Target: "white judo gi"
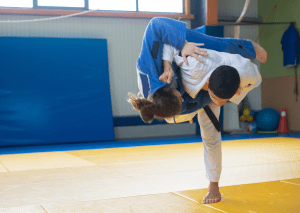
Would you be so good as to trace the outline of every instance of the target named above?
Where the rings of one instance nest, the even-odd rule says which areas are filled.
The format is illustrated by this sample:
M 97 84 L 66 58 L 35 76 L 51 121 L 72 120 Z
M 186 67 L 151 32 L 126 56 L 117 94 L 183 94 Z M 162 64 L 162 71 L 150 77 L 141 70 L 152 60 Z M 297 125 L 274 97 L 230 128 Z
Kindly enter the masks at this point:
M 238 104 L 244 99 L 248 92 L 260 85 L 262 80 L 259 72 L 257 66 L 248 59 L 237 54 L 233 54 L 222 52 L 218 52 L 213 50 L 207 49 L 208 56 L 198 56 L 204 61 L 201 63 L 191 56 L 187 57 L 189 66 L 184 62 L 182 57 L 178 55 L 180 51 L 170 45 L 164 44 L 163 55 L 163 59 L 171 62 L 175 61 L 180 68 L 183 86 L 185 91 L 193 98 L 195 98 L 209 77 L 216 68 L 223 65 L 233 66 L 238 72 L 240 76 L 241 84 L 240 82 L 241 91 L 240 95 L 235 95 L 228 101 Z M 188 121 L 192 119 L 197 113 L 202 136 L 204 149 L 204 160 L 206 168 L 206 176 L 210 182 L 218 182 L 220 178 L 222 166 L 221 137 L 221 133 L 216 130 L 203 108 L 195 112 L 188 114 L 175 116 L 175 122 L 178 123 Z M 209 106 L 217 118 L 219 118 L 220 112 L 220 107 L 212 103 Z M 174 118 L 166 119 L 167 123 L 174 123 Z

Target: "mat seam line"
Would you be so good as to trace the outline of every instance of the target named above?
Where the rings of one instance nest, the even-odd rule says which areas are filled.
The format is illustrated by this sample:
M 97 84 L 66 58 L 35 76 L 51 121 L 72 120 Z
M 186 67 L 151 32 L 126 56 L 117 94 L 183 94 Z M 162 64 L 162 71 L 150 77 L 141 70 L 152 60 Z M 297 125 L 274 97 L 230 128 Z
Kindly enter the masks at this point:
M 200 203 L 197 201 L 183 195 L 179 194 L 175 192 L 171 192 L 171 193 L 184 198 L 190 200 L 199 204 L 200 204 L 202 203 Z M 228 213 L 226 212 L 211 206 L 207 204 L 202 204 L 203 205 L 214 209 L 224 213 Z
M 288 183 L 293 185 L 297 185 L 300 186 L 300 184 L 293 183 L 284 181 L 279 181 L 281 182 Z

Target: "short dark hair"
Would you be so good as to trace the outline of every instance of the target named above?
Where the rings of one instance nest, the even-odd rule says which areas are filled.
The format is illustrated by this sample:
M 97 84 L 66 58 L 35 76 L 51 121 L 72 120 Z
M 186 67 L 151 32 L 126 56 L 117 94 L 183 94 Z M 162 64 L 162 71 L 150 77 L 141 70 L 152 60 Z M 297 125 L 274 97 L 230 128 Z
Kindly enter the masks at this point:
M 240 85 L 240 77 L 238 71 L 233 67 L 225 65 L 222 65 L 214 70 L 209 79 L 209 83 L 208 88 L 218 97 L 224 99 L 229 99 L 233 97 L 237 91 Z

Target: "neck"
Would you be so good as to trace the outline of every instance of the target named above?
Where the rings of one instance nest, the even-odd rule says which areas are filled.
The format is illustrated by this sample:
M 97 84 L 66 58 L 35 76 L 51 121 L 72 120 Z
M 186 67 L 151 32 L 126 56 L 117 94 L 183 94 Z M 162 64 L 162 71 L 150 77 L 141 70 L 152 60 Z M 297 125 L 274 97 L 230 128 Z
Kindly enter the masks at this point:
M 208 91 L 208 82 L 206 82 L 202 88 L 202 90 Z

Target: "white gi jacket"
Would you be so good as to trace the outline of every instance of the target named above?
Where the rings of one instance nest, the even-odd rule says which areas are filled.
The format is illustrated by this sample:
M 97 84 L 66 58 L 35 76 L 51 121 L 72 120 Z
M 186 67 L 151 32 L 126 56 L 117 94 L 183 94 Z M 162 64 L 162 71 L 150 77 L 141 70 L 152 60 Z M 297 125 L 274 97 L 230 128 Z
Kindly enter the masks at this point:
M 207 49 L 208 56 L 199 56 L 203 61 L 203 63 L 199 62 L 193 57 L 187 57 L 189 66 L 184 62 L 182 57 L 178 55 L 180 51 L 173 47 L 169 45 L 165 44 L 163 51 L 163 59 L 171 62 L 174 60 L 179 67 L 181 67 L 182 82 L 185 90 L 192 98 L 196 97 L 198 93 L 204 85 L 207 79 L 217 67 L 224 65 L 232 66 L 237 70 L 240 75 L 241 83 L 240 85 L 241 89 L 241 95 L 235 95 L 228 101 L 238 104 L 244 99 L 248 92 L 260 85 L 262 81 L 261 76 L 256 65 L 250 61 L 250 59 L 245 58 L 237 54 L 233 54 L 222 52 L 218 52 L 213 50 Z

